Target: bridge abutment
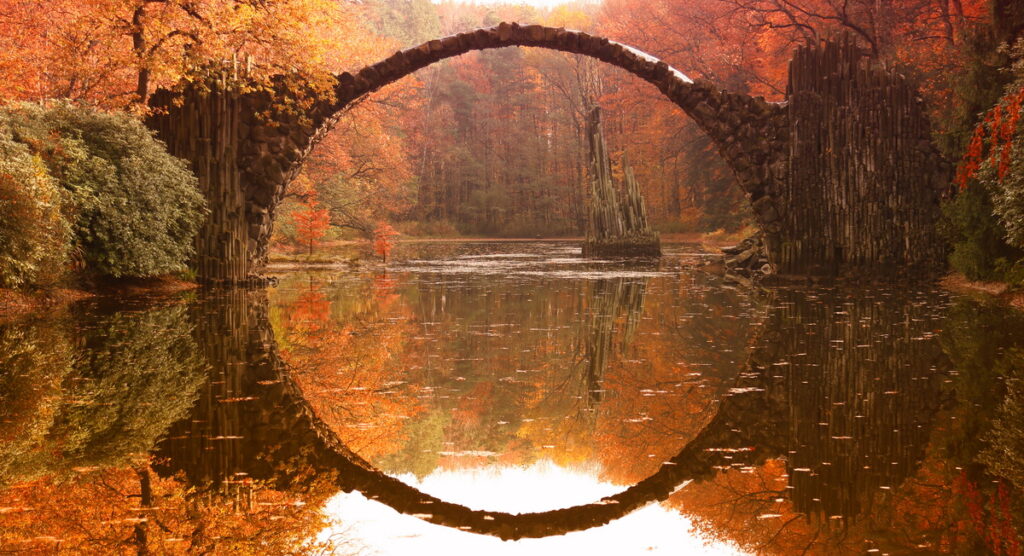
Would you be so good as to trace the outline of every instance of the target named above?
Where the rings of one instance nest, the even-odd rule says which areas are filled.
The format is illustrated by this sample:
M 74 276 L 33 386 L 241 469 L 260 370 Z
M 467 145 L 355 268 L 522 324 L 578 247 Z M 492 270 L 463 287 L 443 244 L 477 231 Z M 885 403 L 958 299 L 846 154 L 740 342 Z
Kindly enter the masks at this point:
M 777 273 L 797 275 L 824 275 L 852 273 L 886 274 L 909 271 L 935 271 L 943 266 L 945 259 L 944 243 L 938 235 L 939 202 L 951 182 L 952 168 L 932 143 L 930 123 L 915 87 L 897 71 L 872 65 L 848 35 L 837 41 L 797 50 L 791 62 L 787 95 L 788 175 L 777 195 L 782 211 L 780 232 L 773 238 Z

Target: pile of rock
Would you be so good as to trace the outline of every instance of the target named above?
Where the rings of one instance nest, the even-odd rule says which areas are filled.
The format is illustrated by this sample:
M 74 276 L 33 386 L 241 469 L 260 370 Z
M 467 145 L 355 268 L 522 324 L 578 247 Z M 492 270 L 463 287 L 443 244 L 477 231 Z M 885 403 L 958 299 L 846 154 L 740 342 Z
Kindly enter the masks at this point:
M 731 276 L 741 282 L 755 281 L 774 272 L 769 263 L 761 232 L 743 240 L 735 246 L 722 248 L 727 276 Z

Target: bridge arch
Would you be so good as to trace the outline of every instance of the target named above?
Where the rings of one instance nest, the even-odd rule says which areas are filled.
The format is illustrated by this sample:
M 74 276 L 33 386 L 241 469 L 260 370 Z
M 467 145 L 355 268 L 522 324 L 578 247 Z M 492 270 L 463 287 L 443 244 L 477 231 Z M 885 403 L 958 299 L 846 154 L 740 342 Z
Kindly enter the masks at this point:
M 299 96 L 293 83 L 282 77 L 270 88 L 244 93 L 226 78 L 179 91 L 157 90 L 149 102 L 156 109 L 148 123 L 174 154 L 190 161 L 212 210 L 197 238 L 195 270 L 201 281 L 239 284 L 257 282 L 265 265 L 276 207 L 309 153 L 347 107 L 384 86 L 441 60 L 471 51 L 516 46 L 539 47 L 589 56 L 619 67 L 653 84 L 708 134 L 749 199 L 755 220 L 761 230 L 768 260 L 775 272 L 792 275 L 855 273 L 894 275 L 907 268 L 916 276 L 944 265 L 945 250 L 936 230 L 939 198 L 948 191 L 952 168 L 932 142 L 930 125 L 916 88 L 894 69 L 879 67 L 866 59 L 851 38 L 798 49 L 791 63 L 786 103 L 776 103 L 722 90 L 703 80 L 692 80 L 664 62 L 628 46 L 582 32 L 544 26 L 503 23 L 495 27 L 462 33 L 409 48 L 356 72 L 337 75 L 333 93 L 304 104 L 286 102 Z M 304 107 L 299 111 L 277 109 L 283 104 Z
M 775 184 L 785 177 L 783 158 L 786 152 L 786 113 L 782 106 L 751 96 L 723 91 L 706 81 L 692 79 L 661 60 L 632 47 L 584 32 L 543 26 L 502 23 L 494 27 L 460 33 L 397 52 L 386 59 L 353 72 L 337 74 L 332 98 L 316 99 L 302 117 L 294 113 L 274 111 L 279 99 L 297 94 L 280 79 L 273 93 L 266 91 L 234 97 L 227 90 L 209 93 L 221 111 L 238 109 L 236 117 L 213 118 L 198 111 L 184 112 L 174 106 L 176 94 L 162 90 L 154 94 L 150 104 L 161 108 L 161 116 L 150 121 L 177 155 L 195 150 L 195 138 L 177 137 L 168 127 L 181 125 L 181 117 L 197 120 L 188 128 L 228 134 L 213 139 L 210 148 L 237 140 L 237 146 L 200 157 L 204 165 L 216 166 L 219 160 L 237 159 L 238 181 L 233 187 L 244 191 L 244 199 L 230 199 L 230 193 L 215 192 L 213 196 L 221 203 L 235 201 L 239 206 L 217 213 L 211 219 L 212 233 L 201 232 L 199 276 L 258 272 L 265 262 L 275 209 L 282 199 L 288 183 L 297 176 L 305 159 L 348 107 L 385 86 L 437 62 L 472 51 L 516 46 L 537 47 L 589 56 L 618 67 L 656 86 L 665 96 L 681 108 L 710 137 L 754 205 L 755 216 L 762 229 L 774 234 L 780 230 L 779 213 L 774 200 Z M 244 245 L 235 245 L 228 254 L 223 245 L 212 245 L 202 237 L 226 237 L 238 233 L 243 227 L 247 237 Z M 236 251 L 244 251 L 252 261 L 251 268 L 225 268 L 225 261 L 238 257 Z M 213 173 L 226 175 L 228 169 L 211 168 Z M 207 189 L 218 186 L 210 181 L 202 185 Z

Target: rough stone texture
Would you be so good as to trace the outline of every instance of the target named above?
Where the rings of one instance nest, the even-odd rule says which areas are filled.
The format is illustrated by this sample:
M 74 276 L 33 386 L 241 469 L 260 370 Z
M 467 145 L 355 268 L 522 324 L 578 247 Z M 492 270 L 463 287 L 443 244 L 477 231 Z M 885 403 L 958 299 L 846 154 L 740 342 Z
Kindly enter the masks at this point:
M 190 101 L 178 106 L 172 105 L 175 96 L 167 91 L 159 91 L 151 97 L 153 105 L 169 107 L 168 113 L 151 117 L 148 123 L 167 145 L 170 153 L 189 160 L 208 203 L 210 213 L 195 239 L 196 256 L 192 264 L 199 276 L 241 282 L 257 274 L 251 269 L 250 242 L 251 219 L 248 214 L 249 204 L 245 197 L 243 178 L 237 167 L 239 118 L 242 112 L 237 95 L 232 93 L 222 82 L 212 84 L 210 92 L 201 95 L 187 92 Z
M 776 207 L 787 209 L 774 216 L 754 205 L 761 221 L 778 221 L 779 233 L 765 235 L 767 249 L 780 274 L 798 275 L 927 273 L 941 267 L 945 262 L 944 242 L 937 236 L 936 225 L 940 215 L 939 201 L 951 182 L 952 168 L 932 145 L 930 124 L 915 88 L 894 70 L 872 67 L 848 35 L 840 40 L 797 51 L 790 65 L 788 92 L 789 130 L 789 176 L 778 193 Z
M 659 236 L 648 224 L 646 209 L 633 171 L 626 158 L 623 159 L 624 181 L 621 193 L 617 192 L 613 182 L 611 163 L 602 129 L 599 107 L 594 107 L 587 118 L 587 132 L 590 154 L 591 180 L 591 191 L 585 239 L 582 250 L 583 256 L 659 257 L 661 253 Z
M 198 271 L 201 280 L 234 283 L 252 281 L 265 265 L 275 210 L 308 154 L 347 107 L 384 86 L 440 60 L 475 50 L 517 46 L 534 46 L 590 56 L 619 67 L 655 85 L 709 135 L 750 200 L 755 218 L 763 232 L 769 263 L 781 273 L 837 273 L 852 267 L 876 269 L 934 265 L 939 256 L 933 224 L 943 173 L 948 171 L 927 137 L 928 124 L 911 87 L 894 72 L 870 69 L 850 45 L 800 50 L 792 67 L 789 103 L 768 103 L 762 99 L 723 91 L 703 80 L 692 81 L 659 60 L 607 39 L 563 29 L 503 23 L 495 27 L 463 33 L 404 50 L 358 72 L 338 74 L 332 95 L 322 95 L 297 87 L 282 75 L 271 87 L 248 93 L 233 92 L 225 79 L 211 85 L 209 94 L 189 89 L 182 93 L 158 92 L 151 103 L 161 111 L 149 121 L 176 155 L 191 161 L 214 211 L 198 243 Z
M 736 245 L 722 249 L 726 271 L 726 276 L 744 285 L 751 284 L 773 271 L 768 261 L 768 256 L 764 246 L 763 233 L 759 231 L 750 237 L 746 238 Z

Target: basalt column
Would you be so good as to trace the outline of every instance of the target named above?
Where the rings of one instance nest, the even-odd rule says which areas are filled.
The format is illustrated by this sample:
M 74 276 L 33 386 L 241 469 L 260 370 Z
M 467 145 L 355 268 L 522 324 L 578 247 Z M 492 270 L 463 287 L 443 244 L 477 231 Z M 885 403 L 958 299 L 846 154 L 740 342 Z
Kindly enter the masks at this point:
M 147 123 L 167 145 L 170 153 L 189 162 L 198 179 L 200 189 L 208 202 L 209 214 L 194 241 L 196 253 L 192 266 L 200 281 L 240 284 L 253 280 L 258 272 L 252 267 L 249 252 L 249 221 L 241 174 L 237 168 L 238 132 L 240 117 L 240 98 L 225 78 L 211 81 L 203 90 L 192 88 L 180 93 L 159 89 L 149 103 L 155 110 Z
M 849 36 L 811 48 L 799 48 L 791 62 L 788 87 L 789 153 L 789 176 L 778 195 L 784 209 L 778 245 L 767 245 L 777 271 L 784 274 L 830 274 L 852 271 L 871 274 L 886 273 L 900 269 L 926 270 L 937 268 L 944 261 L 943 243 L 937 235 L 938 202 L 950 181 L 951 167 L 932 144 L 930 125 L 915 88 L 895 70 L 877 67 L 865 58 Z

